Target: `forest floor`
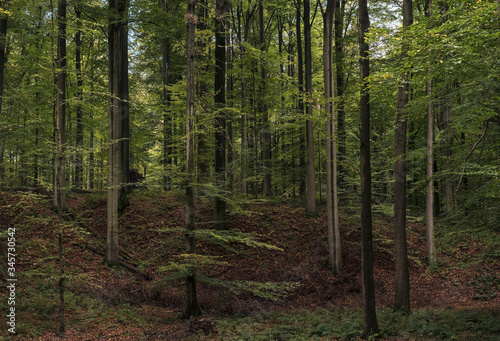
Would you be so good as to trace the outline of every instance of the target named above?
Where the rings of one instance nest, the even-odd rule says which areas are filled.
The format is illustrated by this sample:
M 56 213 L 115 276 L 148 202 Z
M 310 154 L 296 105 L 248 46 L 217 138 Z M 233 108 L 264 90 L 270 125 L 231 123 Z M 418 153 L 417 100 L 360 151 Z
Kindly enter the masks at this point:
M 16 258 L 16 335 L 9 335 L 5 322 L 0 329 L 0 340 L 57 340 L 59 303 L 58 282 L 60 268 L 58 260 L 58 236 L 61 226 L 64 230 L 63 244 L 65 281 L 65 304 L 66 340 L 356 340 L 362 331 L 360 237 L 359 214 L 356 208 L 342 208 L 340 217 L 344 271 L 335 276 L 327 267 L 326 216 L 321 205 L 317 216 L 306 215 L 302 205 L 278 200 L 248 200 L 232 203 L 228 221 L 229 229 L 252 234 L 261 242 L 273 245 L 278 248 L 254 247 L 233 242 L 216 244 L 200 240 L 197 244 L 197 254 L 220 257 L 199 259 L 198 270 L 205 283 L 198 283 L 198 300 L 203 313 L 202 317 L 186 320 L 181 318 L 185 303 L 183 279 L 175 279 L 175 264 L 182 262 L 185 245 L 182 229 L 184 225 L 184 205 L 182 197 L 158 191 L 138 191 L 130 196 L 130 205 L 121 216 L 119 238 L 121 254 L 128 269 L 103 265 L 103 259 L 106 236 L 106 193 L 70 194 L 67 203 L 71 213 L 69 221 L 61 225 L 47 198 L 31 194 L 0 192 L 0 224 L 2 228 L 1 278 L 6 276 L 6 229 L 15 228 Z M 375 289 L 381 338 L 395 340 L 401 339 L 500 340 L 500 243 L 499 229 L 480 230 L 476 233 L 462 233 L 460 228 L 438 224 L 436 234 L 439 263 L 430 269 L 426 263 L 425 227 L 420 216 L 410 217 L 408 225 L 412 314 L 408 316 L 392 312 L 394 293 L 393 219 L 375 206 L 374 221 L 374 261 Z M 206 236 L 216 241 L 209 231 L 212 209 L 211 200 L 202 197 L 197 203 L 197 228 L 207 230 Z M 229 290 L 231 281 L 252 281 L 269 284 L 260 289 L 262 295 L 285 294 L 281 300 L 258 297 L 244 290 Z M 1 290 L 0 312 L 4 317 L 9 308 L 6 290 Z M 284 288 L 270 282 L 287 284 Z

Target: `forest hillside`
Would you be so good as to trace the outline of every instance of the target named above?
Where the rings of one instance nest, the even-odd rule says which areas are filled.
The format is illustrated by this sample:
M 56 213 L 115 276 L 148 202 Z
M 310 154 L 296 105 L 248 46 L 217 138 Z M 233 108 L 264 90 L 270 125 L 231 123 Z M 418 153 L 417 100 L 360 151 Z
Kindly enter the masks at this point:
M 126 267 L 110 267 L 103 264 L 106 229 L 106 192 L 69 195 L 70 218 L 64 224 L 63 250 L 66 279 L 66 297 L 67 340 L 340 340 L 357 339 L 362 331 L 361 306 L 360 239 L 359 217 L 352 208 L 343 207 L 342 230 L 344 270 L 335 276 L 327 266 L 326 215 L 309 216 L 298 203 L 266 200 L 243 200 L 228 218 L 230 229 L 255 235 L 258 241 L 268 243 L 281 249 L 267 249 L 234 243 L 224 244 L 201 240 L 197 245 L 199 254 L 215 257 L 200 263 L 198 270 L 207 280 L 200 279 L 198 298 L 203 316 L 189 320 L 181 318 L 185 302 L 182 279 L 173 279 L 173 268 L 165 271 L 167 265 L 177 262 L 184 249 L 184 241 L 179 231 L 184 219 L 184 203 L 171 194 L 145 190 L 135 192 L 130 199 L 130 206 L 120 219 L 123 227 L 120 231 L 122 260 Z M 391 313 L 394 297 L 394 260 L 392 218 L 381 210 L 374 216 L 374 272 L 376 300 L 380 318 L 380 337 L 387 339 L 427 339 L 496 340 L 500 335 L 500 273 L 498 265 L 498 234 L 469 234 L 439 222 L 437 235 L 438 265 L 427 268 L 423 223 L 417 215 L 409 225 L 409 246 L 412 316 Z M 15 227 L 18 248 L 17 335 L 10 340 L 56 340 L 59 303 L 57 294 L 58 270 L 57 242 L 58 219 L 47 199 L 40 195 L 21 193 L 0 193 L 0 221 L 4 226 Z M 198 222 L 208 221 L 212 215 L 208 199 L 197 200 Z M 247 289 L 222 283 L 232 281 L 255 281 L 266 285 Z M 6 299 L 2 298 L 0 306 L 6 309 Z M 274 283 L 290 283 L 282 288 Z

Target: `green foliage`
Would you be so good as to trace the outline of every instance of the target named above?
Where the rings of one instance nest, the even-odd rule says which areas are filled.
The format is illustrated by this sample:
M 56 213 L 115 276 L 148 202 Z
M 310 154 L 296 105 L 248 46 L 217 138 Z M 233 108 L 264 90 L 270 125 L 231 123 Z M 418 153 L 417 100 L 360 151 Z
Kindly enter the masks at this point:
M 300 283 L 290 282 L 281 282 L 277 283 L 271 282 L 261 283 L 253 281 L 225 280 L 209 275 L 209 271 L 214 268 L 221 269 L 229 267 L 229 263 L 221 260 L 223 256 L 213 256 L 197 254 L 183 254 L 176 256 L 176 261 L 170 261 L 168 265 L 160 267 L 159 270 L 168 273 L 159 280 L 166 283 L 180 280 L 188 276 L 196 276 L 197 280 L 203 283 L 223 287 L 237 295 L 245 291 L 259 297 L 273 301 L 277 301 L 284 298 L 299 287 Z M 203 241 L 220 246 L 229 251 L 242 253 L 245 249 L 242 247 L 261 248 L 282 251 L 282 249 L 267 243 L 259 242 L 254 235 L 235 230 L 213 230 L 199 229 L 194 231 L 190 232 L 198 241 Z M 160 231 L 174 233 L 185 232 L 185 229 L 176 228 L 172 229 L 164 229 Z
M 313 311 L 301 310 L 287 312 L 269 312 L 249 317 L 237 318 L 226 317 L 219 320 L 218 325 L 222 338 L 229 340 L 317 340 L 324 339 L 347 340 L 354 340 L 358 339 L 363 328 L 362 317 L 362 312 L 357 310 L 330 310 L 319 308 Z M 475 310 L 460 310 L 416 311 L 410 315 L 385 310 L 381 310 L 378 315 L 381 332 L 373 339 L 381 338 L 394 340 L 401 339 L 463 340 L 478 339 L 495 341 L 500 335 L 500 328 L 494 312 Z

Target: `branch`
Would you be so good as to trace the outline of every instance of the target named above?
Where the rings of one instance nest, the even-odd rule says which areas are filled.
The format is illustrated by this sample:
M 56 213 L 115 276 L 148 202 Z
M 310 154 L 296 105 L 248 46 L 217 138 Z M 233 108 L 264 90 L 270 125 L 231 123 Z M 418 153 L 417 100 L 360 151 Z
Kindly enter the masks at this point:
M 459 189 L 463 179 L 465 171 L 466 163 L 469 158 L 479 143 L 485 138 L 489 124 L 490 122 L 494 122 L 500 125 L 500 120 L 495 118 L 487 118 L 483 123 L 484 127 L 483 132 L 481 136 L 476 142 L 473 146 L 464 160 L 463 164 L 462 173 L 460 178 L 456 189 L 453 195 L 453 200 L 455 200 Z

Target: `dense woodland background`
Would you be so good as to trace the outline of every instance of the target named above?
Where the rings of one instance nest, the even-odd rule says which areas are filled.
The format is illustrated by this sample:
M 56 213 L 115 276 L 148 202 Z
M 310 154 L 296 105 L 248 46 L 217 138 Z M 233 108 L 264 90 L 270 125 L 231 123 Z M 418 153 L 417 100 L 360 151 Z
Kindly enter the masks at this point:
M 313 322 L 309 337 L 402 337 L 401 330 L 417 337 L 470 337 L 475 333 L 493 339 L 498 336 L 498 270 L 500 219 L 500 59 L 500 6 L 498 1 L 367 1 L 251 0 L 244 1 L 96 0 L 1 0 L 0 13 L 0 224 L 18 228 L 21 276 L 26 276 L 26 285 L 52 298 L 51 302 L 32 292 L 26 296 L 53 308 L 28 310 L 28 298 L 23 304 L 27 313 L 49 321 L 44 327 L 21 322 L 20 337 L 45 335 L 57 325 L 59 335 L 65 334 L 68 322 L 74 339 L 99 337 L 70 325 L 84 325 L 74 305 L 107 311 L 115 304 L 125 314 L 137 314 L 120 304 L 160 306 L 171 314 L 181 308 L 183 317 L 194 318 L 208 310 L 211 314 L 287 310 L 276 301 L 299 308 L 322 307 L 324 316 L 344 306 L 365 314 L 349 318 L 357 332 L 334 331 L 327 322 Z M 489 308 L 461 316 L 468 321 L 484 314 L 485 328 L 457 334 L 451 332 L 420 334 L 407 326 L 420 320 L 425 330 L 433 320 L 418 310 L 411 318 L 412 304 L 416 309 L 457 308 Z M 198 318 L 187 324 L 162 326 L 132 318 L 122 323 L 142 331 L 144 339 L 167 339 L 200 337 L 200 331 L 224 339 L 238 338 L 224 330 L 224 322 Z M 436 297 L 423 302 L 432 290 L 431 281 L 437 287 L 446 282 L 461 291 L 448 302 Z M 388 307 L 401 312 L 398 329 L 391 332 L 377 321 L 375 307 L 382 308 L 384 324 L 396 318 L 383 310 Z M 241 263 L 244 255 L 270 268 L 266 275 Z M 153 324 L 157 332 L 144 335 L 144 324 Z M 127 293 L 143 292 L 143 297 L 126 300 Z M 259 304 L 256 309 L 237 309 L 237 305 Z M 222 301 L 241 302 L 215 309 Z M 262 335 L 256 329 L 238 334 Z M 338 293 L 328 291 L 343 288 L 342 302 Z M 86 259 L 88 267 L 74 268 Z M 29 252 L 38 243 L 44 247 Z M 182 287 L 182 294 L 171 293 Z

